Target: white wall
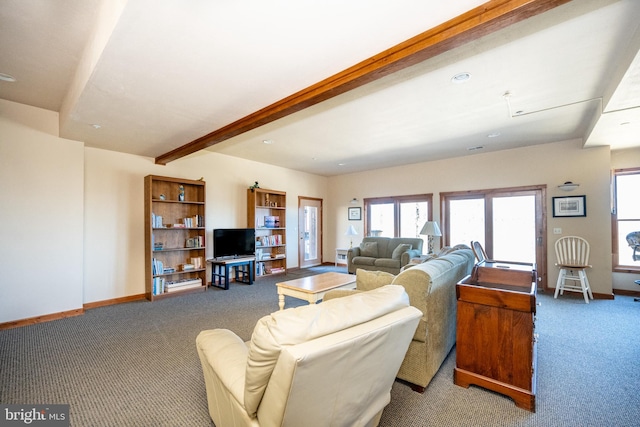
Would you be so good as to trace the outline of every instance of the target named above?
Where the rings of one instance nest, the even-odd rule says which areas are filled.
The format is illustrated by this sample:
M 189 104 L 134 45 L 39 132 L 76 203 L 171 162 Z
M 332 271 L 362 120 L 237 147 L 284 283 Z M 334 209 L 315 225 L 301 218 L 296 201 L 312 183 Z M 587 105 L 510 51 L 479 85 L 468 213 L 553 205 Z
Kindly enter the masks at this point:
M 0 268 L 2 272 L 0 283 L 0 323 L 47 314 L 81 309 L 83 301 L 83 160 L 84 152 L 83 143 L 57 138 L 57 113 L 0 100 Z
M 94 302 L 144 293 L 144 176 L 149 174 L 196 179 L 203 178 L 207 184 L 206 203 L 207 257 L 212 257 L 212 230 L 216 228 L 235 227 L 247 227 L 247 188 L 256 181 L 263 187 L 287 192 L 287 267 L 298 267 L 297 252 L 297 199 L 299 195 L 310 197 L 326 198 L 327 178 L 240 159 L 206 151 L 170 163 L 166 166 L 155 165 L 152 158 L 136 156 L 97 149 L 87 148 L 85 158 L 85 233 L 84 244 L 85 264 L 84 285 L 84 303 Z
M 609 200 L 609 168 L 640 166 L 640 149 L 610 153 L 607 147 L 582 150 L 579 141 L 570 141 L 327 178 L 203 151 L 164 166 L 155 165 L 150 158 L 84 147 L 81 142 L 58 138 L 58 114 L 0 99 L 0 259 L 3 275 L 0 285 L 0 323 L 77 309 L 83 304 L 144 293 L 144 232 L 143 177 L 152 174 L 198 179 L 202 176 L 207 183 L 207 255 L 211 256 L 211 229 L 246 226 L 246 189 L 257 180 L 263 188 L 287 191 L 288 268 L 297 267 L 297 204 L 299 196 L 324 199 L 324 261 L 333 261 L 335 247 L 345 247 L 350 240 L 344 233 L 351 223 L 361 232 L 354 244 L 362 237 L 362 222 L 347 221 L 347 211 L 350 199 L 369 197 L 423 193 L 434 193 L 434 219 L 439 220 L 439 192 L 544 184 L 548 186 L 547 217 L 549 249 L 557 236 L 550 234 L 553 227 L 562 227 L 565 234 L 581 234 L 591 241 L 593 270 L 590 276 L 595 293 L 610 293 L 612 288 Z M 551 197 L 565 194 L 556 189 L 557 185 L 568 180 L 582 184 L 575 194 L 587 195 L 587 218 L 551 218 Z M 615 274 L 616 288 L 635 290 L 634 275 Z M 554 255 L 549 253 L 549 284 L 555 283 Z
M 594 293 L 610 294 L 612 290 L 610 221 L 609 202 L 610 150 L 606 147 L 583 149 L 579 141 L 565 141 L 555 143 L 436 161 L 333 177 L 329 179 L 329 185 L 334 190 L 332 198 L 335 202 L 333 221 L 336 225 L 335 233 L 326 240 L 333 246 L 345 247 L 349 241 L 344 233 L 351 222 L 361 232 L 364 221 L 348 221 L 346 212 L 352 198 L 358 198 L 362 207 L 362 199 L 382 196 L 433 193 L 434 209 L 434 219 L 440 222 L 440 193 L 445 192 L 536 185 L 547 185 L 547 214 L 548 282 L 551 287 L 555 286 L 558 271 L 554 266 L 555 258 L 552 245 L 559 236 L 551 234 L 554 227 L 561 227 L 564 235 L 582 235 L 592 244 L 591 261 L 593 268 L 589 275 Z M 569 194 L 586 195 L 587 218 L 553 218 L 551 211 L 551 197 L 568 195 L 556 187 L 565 181 L 580 183 L 579 189 Z M 354 245 L 360 242 L 362 233 L 354 241 Z M 436 240 L 433 245 L 438 247 L 440 241 Z

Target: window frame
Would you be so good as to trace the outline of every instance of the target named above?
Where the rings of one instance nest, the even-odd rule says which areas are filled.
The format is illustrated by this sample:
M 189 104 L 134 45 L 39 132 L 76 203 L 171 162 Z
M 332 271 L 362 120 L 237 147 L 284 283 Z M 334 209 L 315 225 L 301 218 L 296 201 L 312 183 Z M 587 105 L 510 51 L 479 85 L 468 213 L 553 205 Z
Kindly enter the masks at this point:
M 640 221 L 640 217 L 631 219 L 618 220 L 617 215 L 617 177 L 625 175 L 640 175 L 640 167 L 635 168 L 613 169 L 611 177 L 611 219 L 612 241 L 612 272 L 631 273 L 640 273 L 640 267 L 620 264 L 621 255 L 618 251 L 619 240 L 618 237 L 618 223 L 621 221 Z
M 427 214 L 428 221 L 433 221 L 433 196 L 432 192 L 427 194 L 406 195 L 400 196 L 390 196 L 370 198 L 364 198 L 364 219 L 365 217 L 364 230 L 365 236 L 371 236 L 370 226 L 371 228 L 371 205 L 393 203 L 394 207 L 394 237 L 400 237 L 400 206 L 402 203 L 421 202 L 427 202 L 429 207 Z

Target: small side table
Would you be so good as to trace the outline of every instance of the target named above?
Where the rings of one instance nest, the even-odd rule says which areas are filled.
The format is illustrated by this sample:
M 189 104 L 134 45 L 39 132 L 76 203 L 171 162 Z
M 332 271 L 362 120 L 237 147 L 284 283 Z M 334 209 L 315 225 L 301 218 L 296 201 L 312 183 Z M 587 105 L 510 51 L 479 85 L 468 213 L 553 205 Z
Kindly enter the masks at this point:
M 230 275 L 230 269 L 235 268 L 234 281 L 251 285 L 252 285 L 255 278 L 255 257 L 244 257 L 246 258 L 241 258 L 219 259 L 221 260 L 211 259 L 206 260 L 212 265 L 211 272 L 211 286 L 218 287 L 227 290 L 229 289 Z
M 343 265 L 347 265 L 347 255 L 348 249 L 342 248 L 336 248 L 335 263 L 336 268 L 339 264 Z

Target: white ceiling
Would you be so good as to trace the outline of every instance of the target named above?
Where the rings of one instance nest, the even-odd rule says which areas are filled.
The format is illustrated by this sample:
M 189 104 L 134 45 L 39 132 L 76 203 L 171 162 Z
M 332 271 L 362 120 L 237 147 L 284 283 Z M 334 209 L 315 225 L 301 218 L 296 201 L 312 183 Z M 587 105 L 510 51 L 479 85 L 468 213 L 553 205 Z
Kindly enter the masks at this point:
M 155 158 L 244 117 L 483 3 L 479 0 L 440 1 L 436 0 L 297 0 L 215 0 L 161 1 L 151 0 L 1 0 L 0 13 L 0 72 L 14 76 L 17 82 L 0 81 L 0 98 L 60 112 L 60 137 L 83 141 L 89 146 Z M 640 0 L 574 0 L 569 3 L 304 110 L 212 146 L 208 150 L 326 176 L 579 138 L 586 147 L 609 144 L 613 150 L 640 145 Z M 464 84 L 453 84 L 450 77 L 461 72 L 471 72 L 471 79 Z

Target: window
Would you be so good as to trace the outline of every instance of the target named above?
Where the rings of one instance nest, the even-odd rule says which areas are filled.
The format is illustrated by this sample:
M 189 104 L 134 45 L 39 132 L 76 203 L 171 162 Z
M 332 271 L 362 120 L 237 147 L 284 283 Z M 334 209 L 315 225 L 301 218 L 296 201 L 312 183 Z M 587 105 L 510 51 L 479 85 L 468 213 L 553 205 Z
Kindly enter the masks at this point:
M 419 233 L 426 221 L 432 219 L 432 214 L 431 210 L 432 202 L 432 194 L 419 195 L 376 198 L 364 199 L 364 203 L 366 215 L 366 221 L 365 225 L 366 235 L 370 236 L 423 238 L 426 245 L 426 236 L 420 236 Z
M 614 196 L 612 214 L 612 219 L 613 241 L 612 245 L 613 251 L 613 269 L 616 271 L 630 271 L 635 272 L 640 271 L 640 248 L 634 252 L 633 242 L 627 242 L 627 236 L 634 232 L 640 232 L 640 198 L 637 197 L 640 190 L 640 168 L 634 169 L 624 169 L 614 170 L 613 180 Z

